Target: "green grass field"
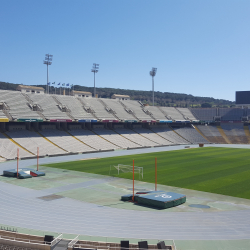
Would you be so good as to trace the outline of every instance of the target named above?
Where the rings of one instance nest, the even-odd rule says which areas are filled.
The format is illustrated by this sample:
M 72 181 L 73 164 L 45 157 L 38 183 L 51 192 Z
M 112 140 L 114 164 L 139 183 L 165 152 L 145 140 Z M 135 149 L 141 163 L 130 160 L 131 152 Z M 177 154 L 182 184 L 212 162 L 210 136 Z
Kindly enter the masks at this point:
M 187 149 L 172 151 L 144 154 L 116 157 L 76 161 L 44 165 L 50 167 L 105 175 L 109 175 L 110 165 L 119 165 L 117 164 L 132 165 L 133 158 L 135 162 L 135 166 L 143 167 L 144 175 L 143 181 L 154 183 L 155 179 L 155 157 L 157 157 L 158 183 L 160 184 L 208 192 L 226 195 L 243 198 L 250 199 L 250 150 L 244 149 L 206 147 L 206 148 Z M 122 173 L 118 177 L 132 179 L 132 173 Z M 139 179 L 139 175 L 135 174 L 136 179 Z

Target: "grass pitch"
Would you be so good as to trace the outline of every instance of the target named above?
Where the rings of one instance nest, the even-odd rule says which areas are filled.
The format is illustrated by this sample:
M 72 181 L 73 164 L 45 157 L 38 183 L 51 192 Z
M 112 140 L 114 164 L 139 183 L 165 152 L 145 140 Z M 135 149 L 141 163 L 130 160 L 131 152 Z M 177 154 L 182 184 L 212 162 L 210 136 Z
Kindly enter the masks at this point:
M 144 177 L 142 181 L 154 183 L 155 179 L 155 157 L 157 157 L 157 169 L 158 175 L 157 179 L 159 184 L 184 188 L 226 195 L 243 198 L 250 199 L 250 149 L 221 148 L 213 147 L 204 147 L 206 148 L 185 149 L 181 150 L 153 153 L 114 157 L 89 160 L 84 160 L 44 165 L 50 167 L 105 175 L 109 175 L 110 165 L 119 165 L 117 164 L 132 165 L 133 158 L 135 162 L 135 166 L 143 167 Z M 132 179 L 132 173 L 122 173 L 118 177 Z M 135 178 L 139 180 L 139 175 L 135 173 Z

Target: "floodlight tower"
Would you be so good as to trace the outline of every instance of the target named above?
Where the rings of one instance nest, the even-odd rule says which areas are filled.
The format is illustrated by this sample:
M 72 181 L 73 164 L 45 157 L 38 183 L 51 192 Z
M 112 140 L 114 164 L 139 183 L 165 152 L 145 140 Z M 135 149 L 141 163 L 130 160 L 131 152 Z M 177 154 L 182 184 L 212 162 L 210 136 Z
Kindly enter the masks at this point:
M 154 77 L 156 74 L 157 68 L 152 67 L 152 71 L 151 69 L 150 74 L 152 77 L 152 88 L 153 102 L 153 107 L 154 105 Z
M 96 98 L 96 94 L 95 81 L 95 72 L 96 74 L 98 72 L 99 68 L 99 64 L 93 63 L 93 68 L 92 66 L 91 72 L 93 72 L 94 74 L 94 98 Z
M 48 66 L 52 64 L 52 61 L 53 55 L 47 54 L 45 55 L 45 59 L 43 63 L 47 65 L 47 93 L 49 93 L 49 88 L 48 90 L 49 86 L 48 85 L 49 81 L 49 77 Z

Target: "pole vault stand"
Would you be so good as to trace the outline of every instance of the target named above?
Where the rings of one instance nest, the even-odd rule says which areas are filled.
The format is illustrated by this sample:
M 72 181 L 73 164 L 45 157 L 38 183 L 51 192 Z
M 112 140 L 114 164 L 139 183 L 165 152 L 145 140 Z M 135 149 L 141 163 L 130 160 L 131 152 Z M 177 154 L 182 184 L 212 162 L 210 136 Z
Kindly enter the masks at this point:
M 122 195 L 121 199 L 122 201 L 126 201 L 136 203 L 143 206 L 161 209 L 164 209 L 174 207 L 182 204 L 186 202 L 186 195 L 172 192 L 161 191 L 157 191 L 157 158 L 155 158 L 155 191 L 148 191 L 138 192 L 134 195 L 134 159 L 133 162 L 133 194 Z

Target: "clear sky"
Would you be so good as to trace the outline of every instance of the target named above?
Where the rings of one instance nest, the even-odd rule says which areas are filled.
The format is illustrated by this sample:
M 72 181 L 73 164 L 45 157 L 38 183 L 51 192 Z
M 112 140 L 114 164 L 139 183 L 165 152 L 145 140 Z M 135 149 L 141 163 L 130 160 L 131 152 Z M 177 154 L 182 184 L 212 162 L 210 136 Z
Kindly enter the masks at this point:
M 152 90 L 152 84 L 149 72 L 153 66 L 158 69 L 155 78 L 155 91 L 182 93 L 230 100 L 235 101 L 235 90 L 250 90 L 250 0 L 245 0 L 0 0 L 0 81 L 30 85 L 47 84 L 46 67 L 43 63 L 46 53 L 53 54 L 53 63 L 49 67 L 50 81 L 86 86 L 93 86 L 93 74 L 91 70 L 93 63 L 100 63 L 100 69 L 96 76 L 96 86 L 142 90 Z

